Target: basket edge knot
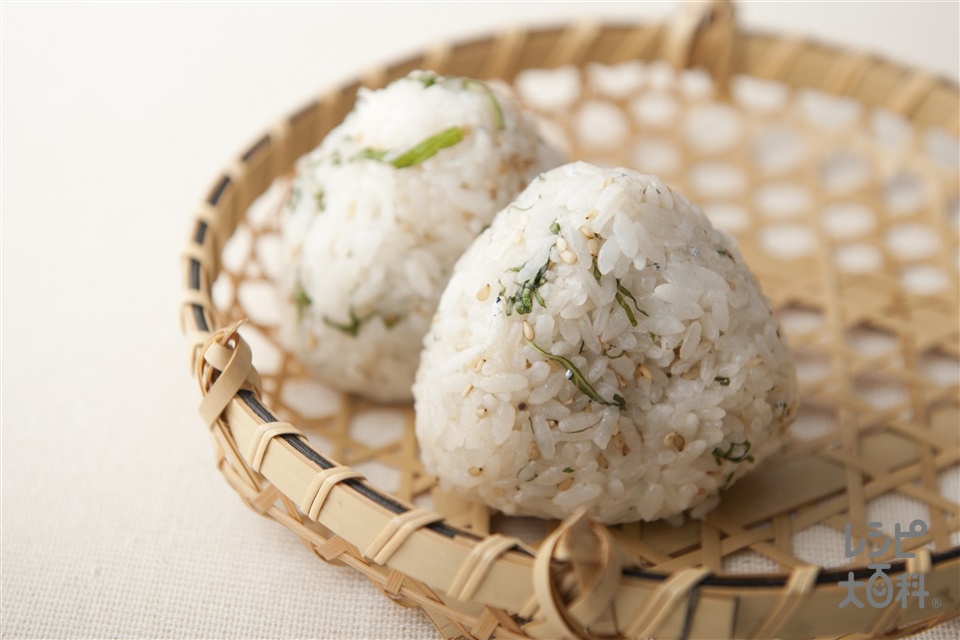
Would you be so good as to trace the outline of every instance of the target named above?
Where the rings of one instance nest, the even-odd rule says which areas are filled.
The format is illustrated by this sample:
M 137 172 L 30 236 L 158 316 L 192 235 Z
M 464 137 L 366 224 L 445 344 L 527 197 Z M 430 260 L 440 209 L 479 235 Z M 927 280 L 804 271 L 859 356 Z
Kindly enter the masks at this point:
M 613 605 L 621 582 L 624 556 L 605 526 L 588 517 L 584 510 L 580 509 L 561 523 L 559 527 L 541 544 L 534 561 L 533 574 L 534 597 L 538 611 L 532 622 L 525 626 L 524 631 L 532 637 L 559 637 L 584 638 L 607 637 L 618 634 L 616 619 L 613 613 Z M 562 591 L 571 591 L 575 594 L 569 604 L 564 601 Z M 566 574 L 557 586 L 554 575 Z M 559 568 L 555 560 L 564 563 Z
M 196 376 L 203 398 L 199 407 L 199 414 L 210 429 L 219 421 L 229 404 L 240 390 L 249 390 L 259 395 L 262 388 L 260 376 L 252 364 L 252 352 L 248 344 L 239 333 L 239 329 L 246 320 L 241 320 L 212 333 L 201 348 L 196 363 Z

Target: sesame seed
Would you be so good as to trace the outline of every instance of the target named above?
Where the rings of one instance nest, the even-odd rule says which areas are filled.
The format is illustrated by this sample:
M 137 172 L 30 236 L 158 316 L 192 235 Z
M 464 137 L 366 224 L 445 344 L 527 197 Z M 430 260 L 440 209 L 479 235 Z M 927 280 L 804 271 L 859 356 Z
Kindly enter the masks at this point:
M 580 233 L 587 239 L 592 239 L 595 235 L 593 231 L 585 225 L 579 227 Z
M 476 477 L 480 476 L 482 472 L 482 468 L 474 467 L 470 467 L 468 470 L 469 475 L 473 477 Z
M 541 458 L 541 453 L 539 448 L 536 442 L 532 442 L 529 448 L 529 452 L 528 456 L 530 460 L 537 460 Z
M 574 482 L 574 478 L 567 478 L 556 485 L 557 489 L 562 492 L 567 490 L 571 488 Z
M 636 367 L 635 374 L 637 378 L 641 378 L 645 380 L 652 380 L 652 374 L 646 366 L 641 364 Z
M 600 468 L 605 469 L 609 468 L 609 463 L 606 457 L 602 453 L 597 456 L 597 462 Z
M 482 419 L 487 414 L 488 410 L 483 406 L 478 406 L 475 410 L 475 414 L 477 418 L 481 418 Z
M 664 439 L 663 442 L 666 447 L 671 447 L 677 451 L 683 451 L 685 444 L 685 438 L 681 435 L 671 431 Z
M 465 387 L 462 393 L 462 397 L 465 398 L 471 393 L 474 388 L 474 386 L 472 383 L 468 383 Z
M 594 236 L 594 238 L 589 239 L 587 243 L 587 247 L 589 252 L 592 256 L 597 256 L 599 252 L 599 244 L 598 240 Z
M 569 247 L 568 243 L 565 238 L 559 236 L 556 243 L 557 250 L 561 252 L 565 251 Z
M 563 262 L 567 264 L 575 264 L 577 261 L 577 257 L 576 253 L 568 249 L 560 252 L 560 257 Z
M 486 284 L 477 292 L 476 296 L 479 301 L 485 301 L 489 297 L 491 289 L 490 284 Z
M 534 340 L 535 334 L 533 327 L 524 319 L 523 323 L 523 334 L 526 339 L 530 341 Z

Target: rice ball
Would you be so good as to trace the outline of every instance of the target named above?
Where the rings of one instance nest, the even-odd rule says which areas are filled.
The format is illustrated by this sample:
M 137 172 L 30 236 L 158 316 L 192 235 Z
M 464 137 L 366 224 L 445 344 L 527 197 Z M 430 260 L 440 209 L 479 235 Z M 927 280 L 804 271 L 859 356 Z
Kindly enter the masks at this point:
M 793 363 L 765 297 L 730 237 L 713 228 L 699 208 L 655 178 L 624 169 L 601 169 L 581 162 L 551 170 L 534 181 L 484 232 L 457 263 L 426 341 L 415 385 L 416 431 L 425 468 L 440 479 L 441 487 L 510 514 L 562 518 L 581 506 L 594 518 L 605 523 L 660 519 L 692 508 L 697 517 L 716 505 L 718 493 L 776 450 L 796 408 L 796 381 Z
M 409 401 L 422 341 L 455 261 L 505 204 L 512 200 L 537 174 L 560 163 L 560 156 L 540 138 L 532 118 L 522 110 L 505 84 L 415 72 L 379 91 L 360 90 L 357 106 L 320 146 L 299 161 L 292 189 L 281 217 L 282 259 L 278 284 L 282 299 L 281 338 L 288 348 L 299 356 L 317 376 L 335 388 L 382 401 Z

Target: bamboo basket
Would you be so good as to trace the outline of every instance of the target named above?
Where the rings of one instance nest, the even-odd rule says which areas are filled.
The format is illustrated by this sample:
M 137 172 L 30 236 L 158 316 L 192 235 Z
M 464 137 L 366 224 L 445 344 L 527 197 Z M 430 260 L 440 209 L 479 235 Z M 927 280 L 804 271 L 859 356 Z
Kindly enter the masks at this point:
M 366 73 L 362 79 L 326 92 L 271 128 L 225 170 L 199 207 L 184 256 L 181 320 L 202 399 L 199 412 L 213 435 L 220 471 L 246 504 L 290 529 L 321 559 L 357 569 L 398 605 L 421 608 L 445 637 L 795 637 L 908 635 L 960 614 L 960 506 L 950 483 L 960 460 L 957 200 L 956 138 L 960 124 L 960 92 L 952 82 L 871 57 L 800 40 L 736 32 L 730 3 L 716 2 L 691 8 L 670 23 L 645 25 L 579 24 L 554 29 L 515 31 L 445 47 Z M 715 223 L 732 231 L 778 313 L 799 364 L 802 402 L 784 454 L 726 491 L 719 508 L 700 521 L 602 526 L 581 517 L 544 525 L 502 516 L 439 493 L 418 462 L 410 407 L 378 407 L 319 388 L 276 338 L 275 323 L 254 295 L 269 290 L 269 248 L 276 237 L 276 213 L 295 160 L 315 146 L 352 108 L 359 86 L 380 87 L 418 67 L 454 75 L 503 79 L 523 90 L 529 83 L 554 85 L 554 103 L 530 105 L 546 115 L 575 158 L 655 172 L 702 204 Z M 925 606 L 840 607 L 849 570 L 865 582 L 872 562 L 889 562 L 888 576 L 922 572 L 928 593 Z M 907 523 L 918 513 L 928 526 L 926 533 L 903 543 L 916 557 L 869 556 L 892 538 L 887 528 L 856 556 L 839 560 L 811 562 L 810 537 L 827 536 L 841 552 L 844 527 L 867 539 L 870 519 Z M 615 126 L 602 140 L 595 137 L 598 120 Z

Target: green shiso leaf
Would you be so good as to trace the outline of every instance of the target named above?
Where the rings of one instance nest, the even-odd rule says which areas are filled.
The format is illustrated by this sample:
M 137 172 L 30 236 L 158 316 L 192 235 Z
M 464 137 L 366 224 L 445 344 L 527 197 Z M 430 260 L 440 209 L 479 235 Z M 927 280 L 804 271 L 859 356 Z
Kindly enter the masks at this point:
M 446 129 L 428 138 L 391 161 L 390 164 L 399 169 L 414 166 L 423 162 L 437 154 L 440 150 L 450 147 L 460 142 L 463 138 L 464 132 L 461 127 L 454 126 Z
M 298 317 L 302 317 L 306 308 L 312 304 L 312 300 L 308 294 L 306 293 L 301 284 L 298 283 L 293 293 L 293 300 L 297 308 Z
M 535 275 L 522 283 L 514 294 L 510 296 L 504 297 L 506 305 L 506 313 L 509 317 L 515 311 L 519 314 L 527 314 L 532 311 L 534 298 L 541 307 L 546 307 L 545 302 L 542 296 L 539 292 L 539 289 L 546 281 L 545 275 L 549 265 L 549 257 L 538 270 Z M 523 267 L 511 269 L 511 271 L 518 271 Z
M 357 317 L 353 309 L 349 309 L 350 322 L 346 324 L 337 323 L 326 316 L 323 317 L 323 321 L 326 325 L 355 337 L 357 337 L 361 326 L 364 321 Z
M 532 341 L 527 339 L 528 344 L 544 357 L 557 362 L 567 369 L 567 377 L 577 388 L 591 399 L 599 404 L 610 406 L 618 406 L 621 410 L 625 409 L 625 399 L 615 393 L 612 401 L 608 401 L 602 398 L 573 363 L 565 357 L 553 354 L 541 348 Z
M 368 148 L 364 148 L 351 157 L 351 161 L 366 159 L 369 159 L 378 161 L 382 161 L 388 152 L 387 150 Z
M 566 467 L 563 469 L 563 473 L 572 473 L 575 471 L 570 467 Z
M 632 327 L 636 327 L 638 323 L 635 316 L 629 306 L 626 302 L 622 294 L 618 292 L 615 297 L 616 302 L 618 303 L 625 312 Z
M 437 83 L 437 76 L 425 74 L 420 76 L 416 78 L 416 81 L 419 81 L 425 89 Z
M 549 228 L 552 233 L 556 235 L 560 233 L 560 226 L 558 222 L 554 220 L 553 224 Z
M 637 301 L 633 294 L 625 287 L 621 283 L 618 278 L 616 282 L 618 292 L 623 295 L 627 297 L 632 301 L 634 306 L 638 312 L 647 317 L 650 315 L 644 311 L 645 310 L 640 309 Z
M 722 465 L 722 460 L 727 460 L 733 462 L 754 462 L 754 457 L 748 454 L 751 448 L 750 440 L 746 440 L 742 443 L 731 443 L 728 449 L 724 451 L 718 447 L 713 450 L 712 454 L 718 466 Z M 735 454 L 734 451 L 738 447 L 742 448 L 739 454 Z

